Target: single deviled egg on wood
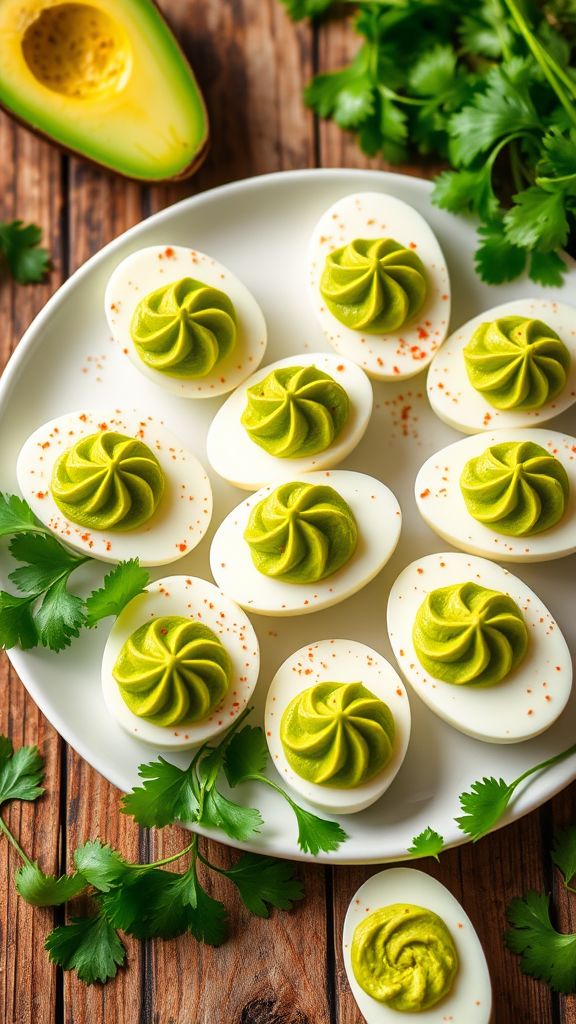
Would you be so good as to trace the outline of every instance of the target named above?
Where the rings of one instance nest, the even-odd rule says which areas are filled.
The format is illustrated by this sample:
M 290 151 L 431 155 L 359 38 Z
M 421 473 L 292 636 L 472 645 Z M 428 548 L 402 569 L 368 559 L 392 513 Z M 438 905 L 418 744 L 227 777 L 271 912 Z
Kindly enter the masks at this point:
M 569 408 L 576 400 L 576 308 L 551 300 L 529 298 L 511 302 L 489 309 L 461 326 L 444 343 L 432 361 L 427 378 L 428 395 L 432 408 L 444 422 L 465 433 L 507 428 L 538 426 Z
M 263 615 L 284 616 L 310 613 L 338 603 L 360 590 L 378 574 L 395 550 L 401 530 L 401 511 L 394 494 L 380 481 L 360 473 L 336 470 L 302 474 L 296 479 L 263 488 L 243 501 L 224 519 L 213 539 L 210 555 L 212 573 L 218 585 L 244 608 Z
M 332 354 L 309 353 L 287 358 L 261 368 L 230 396 L 214 417 L 207 437 L 207 453 L 209 461 L 217 473 L 237 486 L 253 491 L 273 479 L 288 478 L 302 473 L 329 468 L 341 462 L 359 443 L 369 423 L 373 402 L 372 387 L 367 376 L 355 363 Z
M 73 549 L 103 561 L 113 562 L 138 557 L 142 565 L 150 566 L 168 563 L 184 556 L 199 544 L 208 529 L 212 513 L 212 494 L 209 479 L 201 464 L 164 425 L 163 421 L 135 411 L 116 409 L 108 412 L 82 410 L 61 416 L 41 426 L 24 443 L 17 460 L 17 478 L 22 494 L 42 523 Z
M 267 329 L 261 309 L 252 294 L 234 274 L 211 257 L 199 251 L 179 246 L 159 245 L 138 250 L 124 259 L 112 273 L 105 292 L 105 310 L 111 334 L 134 365 L 151 380 L 175 394 L 189 398 L 209 398 L 231 392 L 256 369 L 263 358 L 267 341 Z
M 245 613 L 213 584 L 196 577 L 172 576 L 154 582 L 124 608 L 112 627 L 104 652 L 102 664 L 102 687 L 107 710 L 127 732 L 135 738 L 164 749 L 182 749 L 198 745 L 226 730 L 247 705 L 257 683 L 259 671 L 259 646 L 255 632 Z
M 309 253 L 308 280 L 312 304 L 327 339 L 337 352 L 357 363 L 375 380 L 398 380 L 414 376 L 427 366 L 447 334 L 450 315 L 450 284 L 444 256 L 434 233 L 422 216 L 408 204 L 382 192 L 368 192 L 348 195 L 334 203 L 321 217 L 313 232 Z
M 405 679 L 432 711 L 460 731 L 485 742 L 510 743 L 528 740 L 548 729 L 565 709 L 572 687 L 572 664 L 566 641 L 548 609 L 522 581 L 496 563 L 472 555 L 450 552 L 430 555 L 412 563 L 401 572 L 390 591 L 388 607 L 388 628 L 391 645 Z
M 452 1021 L 456 1024 L 490 1024 L 492 1017 L 492 989 L 486 958 L 474 926 L 460 904 L 445 886 L 426 873 L 410 868 L 391 868 L 373 875 L 360 887 L 351 900 L 343 926 L 343 958 L 352 993 L 367 1024 L 397 1024 L 403 1016 L 417 1019 L 420 1024 L 439 1024 Z
M 283 781 L 312 804 L 330 813 L 357 813 L 379 799 L 392 783 L 404 760 L 409 741 L 411 720 L 407 693 L 396 671 L 382 656 L 362 643 L 348 640 L 324 640 L 302 647 L 288 658 L 273 677 L 267 696 L 265 714 L 265 730 L 272 760 Z
M 548 430 L 535 429 L 512 429 L 473 435 L 442 449 L 424 463 L 417 476 L 415 486 L 416 503 L 421 516 L 438 535 L 462 550 L 510 562 L 531 562 L 551 560 L 564 557 L 576 551 L 576 438 Z

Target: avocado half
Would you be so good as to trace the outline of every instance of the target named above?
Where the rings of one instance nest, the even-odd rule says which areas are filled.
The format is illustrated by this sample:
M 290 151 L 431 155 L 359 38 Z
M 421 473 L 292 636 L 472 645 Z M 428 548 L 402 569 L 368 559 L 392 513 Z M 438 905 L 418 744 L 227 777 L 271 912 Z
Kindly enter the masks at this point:
M 204 102 L 192 71 L 170 29 L 152 0 L 90 0 L 86 2 L 64 2 L 60 0 L 0 0 L 0 105 L 20 122 L 70 151 L 125 176 L 144 181 L 174 180 L 192 175 L 205 157 L 208 145 L 208 120 Z

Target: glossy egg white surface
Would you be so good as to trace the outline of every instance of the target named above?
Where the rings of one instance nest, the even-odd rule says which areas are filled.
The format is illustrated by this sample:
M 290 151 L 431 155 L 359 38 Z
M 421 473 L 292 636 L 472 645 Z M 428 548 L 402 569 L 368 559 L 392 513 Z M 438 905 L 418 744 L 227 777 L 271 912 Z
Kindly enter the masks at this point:
M 398 380 L 414 376 L 425 368 L 446 337 L 450 316 L 450 285 L 445 258 L 435 235 L 420 213 L 403 201 L 383 192 L 362 192 L 344 196 L 325 211 L 313 231 L 309 251 L 308 281 L 310 298 L 318 320 L 330 344 L 342 355 L 356 362 L 371 377 L 378 380 Z M 344 325 L 328 310 L 320 291 L 320 283 L 327 255 L 357 238 L 376 239 L 388 237 L 415 251 L 426 268 L 428 291 L 422 310 L 397 332 L 378 335 L 353 330 Z
M 415 484 L 416 505 L 423 519 L 439 536 L 461 550 L 509 562 L 536 562 L 562 558 L 576 551 L 576 438 L 546 429 L 521 429 L 517 428 L 478 434 L 464 438 L 440 450 L 428 459 L 419 470 Z M 468 512 L 459 484 L 461 473 L 468 460 L 480 455 L 490 446 L 505 442 L 530 441 L 540 445 L 556 457 L 562 463 L 569 477 L 570 493 L 563 518 L 554 526 L 538 535 L 517 537 L 501 534 L 474 519 Z
M 296 651 L 280 666 L 271 683 L 267 694 L 265 712 L 265 732 L 272 761 L 283 781 L 310 803 L 330 813 L 350 814 L 362 811 L 381 797 L 392 783 L 403 762 L 409 742 L 411 721 L 409 701 L 405 687 L 394 668 L 378 653 L 362 643 L 352 640 L 332 639 L 312 643 Z M 292 769 L 285 755 L 280 738 L 280 722 L 286 707 L 297 694 L 320 682 L 360 682 L 387 705 L 394 717 L 395 735 L 391 759 L 377 775 L 360 786 L 349 788 L 324 786 L 305 780 Z
M 208 529 L 212 513 L 212 493 L 208 476 L 195 456 L 183 447 L 180 439 L 164 426 L 164 420 L 133 410 L 115 409 L 94 411 L 86 409 L 60 416 L 39 427 L 24 443 L 18 457 L 16 471 L 20 490 L 38 518 L 60 539 L 75 550 L 108 563 L 138 557 L 142 565 L 151 566 L 170 563 L 186 555 L 198 545 Z M 108 429 L 142 440 L 158 459 L 165 477 L 165 490 L 159 505 L 151 519 L 136 529 L 125 531 L 101 531 L 85 528 L 65 518 L 52 497 L 50 487 L 53 468 L 59 456 L 82 437 Z
M 207 454 L 210 464 L 219 475 L 239 487 L 254 491 L 272 480 L 291 479 L 304 472 L 325 469 L 338 464 L 355 448 L 364 435 L 371 416 L 373 400 L 372 387 L 366 374 L 352 361 L 328 353 L 308 353 L 285 358 L 261 368 L 230 396 L 216 414 L 209 429 L 207 440 Z M 291 366 L 313 366 L 329 375 L 346 390 L 350 401 L 349 416 L 342 430 L 329 448 L 316 454 L 298 458 L 279 458 L 270 454 L 252 440 L 240 420 L 246 405 L 246 389 L 259 382 L 275 369 Z
M 571 653 L 554 618 L 538 597 L 524 582 L 496 563 L 479 557 L 452 552 L 424 556 L 407 566 L 400 574 L 391 588 L 388 604 L 387 619 L 390 642 L 401 671 L 412 688 L 430 709 L 459 731 L 485 742 L 514 743 L 529 739 L 547 730 L 562 713 L 570 697 L 572 682 Z M 417 611 L 428 593 L 435 589 L 469 581 L 509 595 L 521 610 L 529 632 L 529 645 L 525 657 L 509 676 L 494 686 L 455 685 L 430 677 L 421 664 L 414 649 L 412 630 Z
M 343 928 L 343 957 L 348 980 L 356 1002 L 367 1024 L 398 1024 L 403 1020 L 413 1019 L 422 1024 L 490 1024 L 492 1011 L 492 988 L 486 958 L 475 928 L 459 902 L 443 884 L 424 872 L 410 868 L 390 868 L 371 876 L 354 894 L 347 911 Z M 351 950 L 353 935 L 358 924 L 372 912 L 395 903 L 408 903 L 420 906 L 437 914 L 447 926 L 457 950 L 459 966 L 451 991 L 435 1006 L 421 1012 L 403 1013 L 395 1010 L 368 995 L 357 982 L 352 969 Z
M 139 249 L 127 256 L 114 270 L 107 284 L 104 302 L 110 332 L 124 353 L 138 370 L 156 383 L 177 395 L 188 398 L 210 398 L 227 393 L 234 389 L 256 369 L 264 356 L 267 340 L 267 329 L 263 314 L 254 296 L 234 274 L 210 256 L 194 249 L 173 245 L 155 245 Z M 237 339 L 233 350 L 204 377 L 187 379 L 176 378 L 146 365 L 140 358 L 132 341 L 130 327 L 136 306 L 150 292 L 185 277 L 189 277 L 225 292 L 234 305 L 237 317 Z
M 315 583 L 295 584 L 268 577 L 255 568 L 248 545 L 243 537 L 252 508 L 275 489 L 278 482 L 268 485 L 241 502 L 223 521 L 214 535 L 210 553 L 211 570 L 218 586 L 246 610 L 264 615 L 277 616 L 300 615 L 317 611 L 338 603 L 360 590 L 378 574 L 391 556 L 399 539 L 401 527 L 401 512 L 397 499 L 390 489 L 374 478 L 361 473 L 338 470 L 299 474 L 296 479 L 300 482 L 330 485 L 345 499 L 355 516 L 358 528 L 358 545 L 350 561 L 332 575 Z
M 175 750 L 197 746 L 227 729 L 246 706 L 251 697 L 258 679 L 260 660 L 258 640 L 249 619 L 239 607 L 212 584 L 200 578 L 175 575 L 152 582 L 145 592 L 132 600 L 123 610 L 111 629 L 102 658 L 102 688 L 106 709 L 119 725 L 136 739 L 160 748 Z M 225 646 L 233 665 L 233 678 L 226 697 L 206 720 L 166 727 L 157 725 L 134 714 L 124 702 L 112 672 L 121 648 L 135 630 L 151 619 L 166 615 L 184 617 L 200 621 L 214 632 Z
M 449 336 L 433 359 L 428 372 L 427 383 L 428 396 L 433 410 L 447 424 L 467 434 L 496 429 L 537 426 L 559 415 L 576 401 L 576 308 L 566 304 L 540 298 L 528 298 L 502 304 L 488 310 L 466 322 Z M 565 387 L 554 399 L 536 410 L 500 410 L 491 405 L 485 396 L 474 388 L 469 380 L 464 360 L 463 350 L 479 325 L 503 317 L 512 315 L 541 320 L 556 332 L 571 353 L 571 365 Z

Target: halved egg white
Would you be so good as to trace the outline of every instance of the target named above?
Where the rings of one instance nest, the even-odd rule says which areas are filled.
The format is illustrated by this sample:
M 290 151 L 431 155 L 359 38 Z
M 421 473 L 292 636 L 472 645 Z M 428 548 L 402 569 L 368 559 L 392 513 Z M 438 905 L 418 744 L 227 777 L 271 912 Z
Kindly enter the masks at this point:
M 536 298 L 529 298 L 506 303 L 492 308 L 469 320 L 448 337 L 430 364 L 427 380 L 428 397 L 433 410 L 443 421 L 457 430 L 469 434 L 481 431 L 505 428 L 537 426 L 562 413 L 576 401 L 576 308 L 555 301 Z M 538 410 L 500 410 L 493 407 L 482 393 L 476 390 L 469 381 L 464 360 L 463 350 L 479 325 L 503 317 L 512 315 L 541 320 L 555 331 L 569 350 L 572 359 L 567 381 L 562 392 Z
M 250 291 L 233 273 L 210 256 L 194 249 L 179 246 L 157 245 L 140 249 L 126 257 L 114 270 L 107 285 L 105 295 L 105 310 L 111 334 L 136 368 L 155 383 L 180 396 L 190 398 L 211 398 L 232 391 L 256 369 L 263 358 L 267 342 L 267 329 L 262 311 Z M 234 305 L 237 316 L 237 340 L 233 350 L 204 377 L 191 379 L 177 379 L 146 365 L 140 358 L 132 341 L 130 327 L 136 306 L 148 293 L 185 277 L 189 277 L 225 292 Z
M 187 554 L 198 545 L 208 529 L 212 513 L 212 493 L 208 476 L 195 456 L 183 447 L 180 440 L 165 427 L 162 421 L 134 410 L 114 410 L 102 411 L 79 410 L 56 418 L 38 428 L 24 443 L 17 460 L 17 479 L 22 494 L 42 523 L 70 547 L 107 563 L 138 557 L 142 565 L 151 566 L 173 562 Z M 150 520 L 138 528 L 124 532 L 87 529 L 65 518 L 52 497 L 50 489 L 53 467 L 59 456 L 83 437 L 107 429 L 137 438 L 147 444 L 159 461 L 165 478 L 165 490 L 159 506 Z
M 486 958 L 475 928 L 459 902 L 443 884 L 424 872 L 410 868 L 389 868 L 371 876 L 354 894 L 347 910 L 343 928 L 343 957 L 348 980 L 355 1000 L 367 1024 L 396 1024 L 404 1017 L 416 1017 L 419 1024 L 490 1024 L 492 1012 L 492 988 Z M 443 1000 L 429 1009 L 412 1014 L 403 1014 L 376 1000 L 364 991 L 355 978 L 351 961 L 351 949 L 354 932 L 358 924 L 376 910 L 396 903 L 413 904 L 434 912 L 443 920 L 451 935 L 457 950 L 459 965 L 452 989 Z
M 533 562 L 551 560 L 567 556 L 576 551 L 576 438 L 546 429 L 521 429 L 517 428 L 478 434 L 464 438 L 442 449 L 425 462 L 416 477 L 415 488 L 416 503 L 421 516 L 439 536 L 461 550 L 509 562 Z M 498 533 L 474 519 L 468 512 L 459 484 L 461 473 L 468 460 L 481 454 L 489 447 L 500 443 L 528 441 L 538 444 L 560 460 L 568 475 L 570 484 L 570 493 L 563 518 L 554 527 L 533 536 L 515 537 Z
M 450 284 L 445 259 L 436 237 L 425 220 L 412 206 L 383 192 L 364 192 L 345 196 L 324 212 L 314 229 L 309 247 L 308 268 L 309 292 L 314 310 L 327 339 L 337 352 L 357 363 L 371 377 L 378 380 L 399 380 L 416 375 L 428 365 L 447 334 L 450 316 Z M 375 239 L 388 237 L 414 250 L 425 266 L 429 293 L 419 314 L 398 332 L 380 335 L 364 334 L 346 327 L 327 308 L 320 291 L 320 283 L 327 255 L 356 238 Z
M 209 461 L 218 474 L 242 489 L 254 490 L 265 485 L 272 479 L 295 479 L 300 473 L 329 468 L 341 462 L 359 443 L 369 423 L 373 401 L 372 387 L 367 376 L 355 363 L 332 354 L 320 353 L 308 353 L 286 358 L 261 368 L 230 396 L 214 417 L 207 438 L 207 453 Z M 275 369 L 291 366 L 314 366 L 333 377 L 347 392 L 350 402 L 349 416 L 341 432 L 330 447 L 322 452 L 301 458 L 279 458 L 268 453 L 251 439 L 241 422 L 241 416 L 246 405 L 246 389 L 259 382 Z
M 264 487 L 239 504 L 222 522 L 213 539 L 210 554 L 211 571 L 218 586 L 243 607 L 258 614 L 274 616 L 289 616 L 311 613 L 341 602 L 361 589 L 380 572 L 395 550 L 401 531 L 401 509 L 392 491 L 376 479 L 361 473 L 338 470 L 297 475 L 298 482 L 329 485 L 334 488 L 349 505 L 358 524 L 358 546 L 350 561 L 334 574 L 316 583 L 295 584 L 272 578 L 260 573 L 253 564 L 249 547 L 243 537 L 252 508 L 275 489 L 277 482 Z
M 572 684 L 572 668 L 569 648 L 555 620 L 534 592 L 522 581 L 498 564 L 477 556 L 449 552 L 429 555 L 410 564 L 399 575 L 390 591 L 387 614 L 388 629 L 391 645 L 403 675 L 412 688 L 434 713 L 460 731 L 482 741 L 498 743 L 514 743 L 530 739 L 548 729 L 563 711 L 569 698 Z M 521 610 L 529 632 L 529 646 L 525 657 L 508 678 L 493 686 L 455 685 L 431 677 L 419 662 L 412 639 L 412 630 L 417 611 L 428 593 L 435 589 L 469 581 L 509 595 Z
M 281 665 L 270 684 L 265 706 L 265 730 L 272 761 L 284 781 L 310 803 L 330 813 L 346 814 L 360 812 L 380 798 L 392 783 L 400 768 L 405 757 L 410 735 L 411 720 L 408 696 L 403 684 L 394 668 L 377 652 L 357 641 L 335 639 L 316 642 L 299 649 Z M 303 779 L 292 769 L 285 755 L 280 738 L 280 724 L 283 713 L 290 702 L 298 693 L 323 681 L 348 683 L 360 682 L 377 697 L 386 703 L 394 717 L 395 735 L 391 760 L 377 775 L 363 784 L 351 789 L 323 786 Z
M 247 705 L 258 680 L 260 660 L 258 640 L 249 619 L 239 607 L 211 583 L 200 578 L 175 575 L 152 582 L 145 592 L 135 598 L 124 608 L 111 629 L 102 659 L 102 684 L 104 700 L 108 711 L 132 737 L 161 748 L 175 750 L 197 746 L 227 729 Z M 167 615 L 184 617 L 200 621 L 214 632 L 225 646 L 233 665 L 233 677 L 227 696 L 206 720 L 166 727 L 157 725 L 134 714 L 125 703 L 112 673 L 121 648 L 135 630 L 151 619 Z

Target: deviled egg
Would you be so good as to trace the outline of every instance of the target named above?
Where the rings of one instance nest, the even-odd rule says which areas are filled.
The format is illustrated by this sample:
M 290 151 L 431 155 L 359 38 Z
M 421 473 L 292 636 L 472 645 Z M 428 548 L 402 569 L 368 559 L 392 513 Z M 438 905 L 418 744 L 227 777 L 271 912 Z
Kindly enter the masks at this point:
M 397 380 L 413 376 L 426 367 L 447 334 L 450 315 L 450 284 L 445 260 L 436 237 L 423 217 L 408 204 L 382 192 L 366 192 L 344 196 L 326 210 L 315 227 L 310 244 L 308 275 L 310 297 L 320 324 L 330 344 L 342 355 L 354 361 L 372 377 L 381 380 Z
M 433 410 L 444 422 L 465 433 L 505 428 L 537 426 L 560 414 L 576 401 L 576 308 L 551 300 L 528 298 L 499 305 L 480 314 L 458 328 L 444 343 L 431 362 L 427 380 L 428 396 Z
M 136 411 L 80 411 L 58 417 L 38 428 L 24 443 L 17 460 L 17 478 L 21 492 L 40 521 L 72 548 L 97 559 L 112 562 L 138 557 L 143 565 L 151 566 L 172 562 L 190 552 L 201 540 L 208 529 L 212 512 L 212 494 L 209 479 L 201 464 L 159 420 Z
M 564 710 L 572 688 L 572 664 L 566 641 L 548 609 L 525 583 L 496 563 L 476 556 L 452 552 L 429 555 L 410 564 L 401 572 L 390 591 L 387 616 L 390 642 L 400 668 L 411 687 L 433 712 L 460 731 L 485 742 L 510 743 L 527 740 L 548 729 Z
M 400 535 L 401 511 L 394 494 L 381 482 L 367 475 L 350 471 L 328 470 L 300 475 L 297 479 L 267 486 L 243 501 L 225 518 L 213 538 L 210 555 L 211 571 L 218 585 L 243 607 L 262 615 L 285 616 L 314 612 L 340 602 L 358 591 L 377 575 L 392 555 Z
M 207 437 L 207 453 L 209 461 L 217 473 L 237 486 L 253 491 L 271 480 L 296 476 L 300 473 L 328 468 L 341 462 L 357 445 L 366 431 L 372 410 L 372 388 L 368 377 L 355 363 L 332 354 L 309 353 L 283 359 L 260 369 L 229 397 L 214 417 Z
M 211 583 L 196 577 L 172 576 L 154 582 L 124 608 L 112 627 L 104 652 L 102 664 L 103 699 L 110 714 L 133 737 L 165 749 L 182 749 L 198 745 L 227 729 L 246 706 L 257 683 L 259 671 L 259 645 L 253 627 L 243 611 Z
M 207 254 L 181 246 L 157 245 L 137 250 L 125 258 L 112 273 L 105 292 L 105 310 L 111 334 L 137 369 L 157 384 L 180 396 L 191 398 L 209 398 L 232 391 L 257 368 L 263 357 L 267 341 L 266 325 L 261 309 L 252 294 L 234 274 Z
M 416 503 L 421 516 L 438 535 L 462 550 L 511 562 L 537 562 L 565 557 L 576 550 L 576 438 L 545 429 L 521 429 L 517 428 L 473 435 L 442 449 L 426 461 L 417 475 L 415 486 Z
M 397 673 L 382 656 L 362 643 L 349 640 L 323 640 L 305 646 L 290 656 L 277 671 L 270 685 L 265 707 L 265 732 L 272 760 L 283 780 L 312 804 L 331 813 L 356 813 L 374 803 L 390 786 L 403 762 L 409 741 L 411 719 L 407 693 Z
M 367 1024 L 397 1024 L 403 1015 L 417 1018 L 419 1024 L 490 1024 L 492 1012 L 492 990 L 486 959 L 474 926 L 460 904 L 445 886 L 426 873 L 410 868 L 389 868 L 370 877 L 357 891 L 350 902 L 343 926 L 343 959 L 351 990 Z

